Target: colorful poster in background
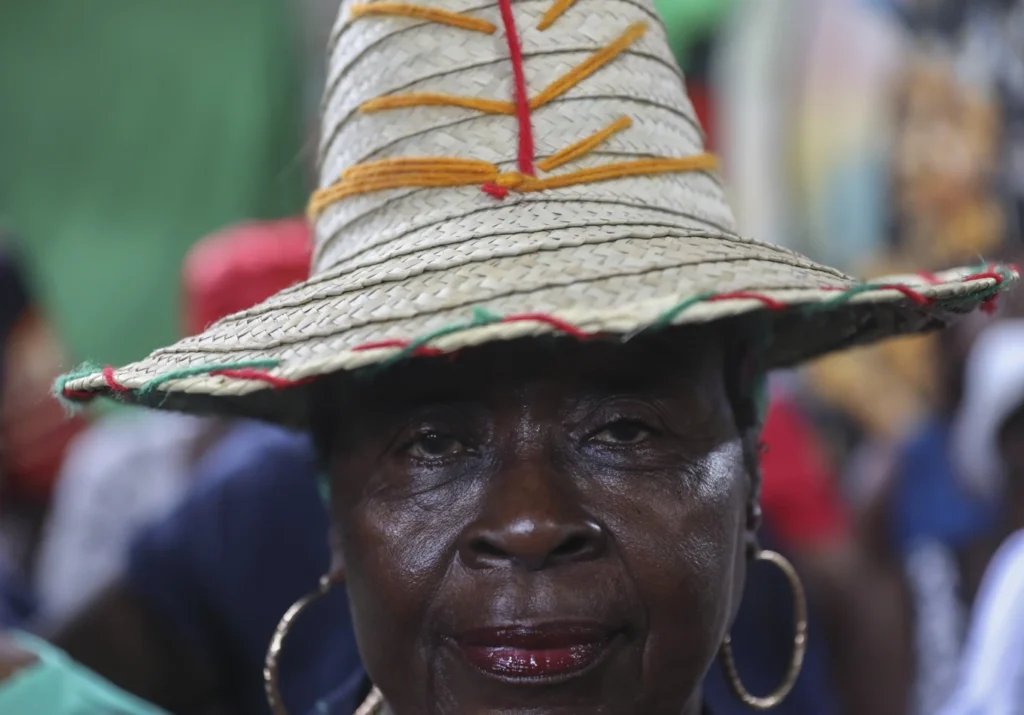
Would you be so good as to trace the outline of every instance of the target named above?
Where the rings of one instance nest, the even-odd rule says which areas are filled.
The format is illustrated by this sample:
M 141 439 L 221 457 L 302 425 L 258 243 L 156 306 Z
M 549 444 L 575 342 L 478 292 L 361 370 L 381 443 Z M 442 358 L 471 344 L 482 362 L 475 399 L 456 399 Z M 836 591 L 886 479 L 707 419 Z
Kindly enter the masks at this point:
M 72 359 L 123 364 L 175 339 L 180 332 L 179 268 L 187 249 L 199 237 L 241 220 L 293 216 L 304 207 L 303 109 L 291 3 L 274 0 L 210 0 L 188 3 L 123 0 L 83 3 L 76 0 L 6 0 L 0 4 L 0 223 L 19 238 L 18 251 L 42 306 Z
M 1024 171 L 1024 142 L 1013 138 L 1013 127 L 1024 127 L 1024 27 L 1019 0 L 928 0 L 742 0 L 726 28 L 715 66 L 721 151 L 742 231 L 788 246 L 862 277 L 973 262 L 995 251 L 1018 231 Z M 896 436 L 932 407 L 936 393 L 935 346 L 929 337 L 898 341 L 829 358 L 808 369 L 814 393 L 849 416 L 867 433 Z
M 864 256 L 877 253 L 885 228 L 884 191 L 889 136 L 888 87 L 901 59 L 901 32 L 887 15 L 857 0 L 742 0 L 725 29 L 716 61 L 715 80 L 721 103 L 721 142 L 727 180 L 733 188 L 737 215 L 742 231 L 804 252 L 816 259 L 852 271 Z

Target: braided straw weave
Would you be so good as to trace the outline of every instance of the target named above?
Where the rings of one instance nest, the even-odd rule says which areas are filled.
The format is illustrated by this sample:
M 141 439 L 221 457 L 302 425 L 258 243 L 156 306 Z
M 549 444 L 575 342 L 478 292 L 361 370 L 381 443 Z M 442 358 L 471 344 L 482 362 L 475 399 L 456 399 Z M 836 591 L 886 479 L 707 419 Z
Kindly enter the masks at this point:
M 902 276 L 867 286 L 790 251 L 738 236 L 722 189 L 651 0 L 417 0 L 417 4 L 344 0 L 331 38 L 320 155 L 320 184 L 309 205 L 316 232 L 311 279 L 126 368 L 80 371 L 57 385 L 61 396 L 79 402 L 99 394 L 178 409 L 246 414 L 301 425 L 305 390 L 289 388 L 331 371 L 349 370 L 410 355 L 451 351 L 494 340 L 554 333 L 628 336 L 650 325 L 709 321 L 756 311 L 771 315 L 774 327 L 765 365 L 786 365 L 836 348 L 906 332 L 935 328 L 992 298 L 1018 276 L 1013 268 L 983 267 L 934 276 Z

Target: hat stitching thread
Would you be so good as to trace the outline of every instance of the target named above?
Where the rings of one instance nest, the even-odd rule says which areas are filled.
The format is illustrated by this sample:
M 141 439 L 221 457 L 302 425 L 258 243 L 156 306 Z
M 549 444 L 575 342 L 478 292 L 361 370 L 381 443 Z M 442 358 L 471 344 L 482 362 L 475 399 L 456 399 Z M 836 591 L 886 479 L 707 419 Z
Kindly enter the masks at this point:
M 126 399 L 151 393 L 159 386 L 171 381 L 203 375 L 223 376 L 232 379 L 262 381 L 277 390 L 308 384 L 316 377 L 291 379 L 274 376 L 268 370 L 280 365 L 280 359 L 266 359 L 194 367 L 173 371 L 151 379 L 138 388 L 131 388 L 116 380 L 113 367 L 108 366 L 99 370 L 88 366 L 60 378 L 55 385 L 55 395 L 63 402 L 73 407 L 80 402 L 86 402 L 100 395 L 97 391 L 67 389 L 70 382 L 101 374 L 107 387 L 117 396 Z M 476 308 L 470 321 L 443 327 L 412 341 L 390 340 L 364 344 L 350 349 L 354 352 L 393 348 L 399 351 L 380 363 L 384 366 L 414 355 L 440 355 L 445 351 L 429 347 L 429 343 L 446 336 L 472 329 L 500 323 L 533 322 L 546 324 L 558 331 L 579 339 L 589 339 L 597 336 L 554 316 L 543 313 L 531 313 L 501 316 L 481 308 Z M 956 296 L 940 301 L 923 295 L 909 286 L 892 283 L 869 283 L 842 290 L 841 294 L 821 304 L 801 306 L 802 311 L 814 312 L 840 305 L 867 291 L 897 290 L 918 306 L 964 303 L 964 297 Z M 662 327 L 672 323 L 680 314 L 699 303 L 735 300 L 755 300 L 761 302 L 769 311 L 778 312 L 788 309 L 789 305 L 761 293 L 736 291 L 725 293 L 706 293 L 686 299 L 664 313 L 651 323 L 651 328 Z M 992 265 L 986 269 L 947 283 L 965 283 L 986 279 L 995 281 L 994 285 L 968 300 L 984 305 L 992 302 L 1006 286 L 1007 279 L 1014 277 L 1015 267 Z M 835 290 L 830 287 L 821 287 L 823 291 Z
M 309 205 L 309 217 L 314 220 L 328 206 L 350 196 L 397 188 L 458 187 L 482 183 L 481 190 L 499 200 L 506 198 L 510 191 L 535 192 L 628 177 L 716 169 L 718 159 L 707 153 L 682 159 L 644 159 L 606 164 L 544 179 L 536 179 L 531 112 L 561 96 L 611 62 L 647 32 L 647 22 L 634 23 L 619 37 L 550 84 L 531 100 L 526 86 L 522 50 L 510 0 L 499 0 L 514 78 L 515 102 L 429 93 L 402 94 L 373 99 L 360 106 L 362 112 L 425 106 L 455 106 L 491 113 L 516 115 L 519 126 L 518 172 L 502 173 L 496 165 L 469 159 L 435 158 L 401 158 L 358 164 L 344 171 L 340 181 L 329 187 L 314 192 Z M 587 154 L 617 132 L 631 126 L 632 120 L 627 117 L 619 120 L 597 134 L 574 144 L 544 162 L 548 171 Z M 437 16 L 422 6 L 384 4 L 387 14 L 410 14 L 427 19 Z M 552 17 L 546 28 L 573 3 L 560 0 L 547 13 Z M 356 18 L 373 13 L 364 9 L 352 16 Z M 455 22 L 454 18 L 443 14 L 442 21 Z M 361 8 L 373 8 L 379 6 L 355 6 Z
M 719 167 L 717 157 L 709 152 L 688 157 L 673 159 L 644 159 L 606 164 L 544 178 L 538 178 L 517 172 L 502 172 L 494 165 L 484 177 L 484 183 L 525 193 L 529 193 L 638 176 L 655 176 L 659 174 L 715 170 Z M 310 204 L 310 219 L 314 221 L 325 208 L 341 199 L 360 194 L 397 188 L 450 188 L 468 186 L 479 183 L 481 176 L 477 168 L 480 163 L 476 160 L 464 160 L 467 165 L 460 167 L 447 163 L 443 169 L 423 169 L 416 165 L 404 166 L 402 162 L 410 161 L 420 163 L 425 159 L 390 159 L 383 161 L 394 162 L 395 172 L 389 175 L 361 175 L 356 172 L 354 181 L 349 179 L 351 171 L 362 169 L 357 167 L 347 170 L 343 180 L 326 189 L 316 192 Z
M 371 15 L 386 16 L 399 16 L 425 20 L 485 34 L 493 34 L 498 30 L 495 25 L 485 20 L 439 8 L 413 4 L 384 2 L 371 4 L 359 4 L 353 5 L 350 12 L 353 19 Z
M 576 0 L 557 0 L 544 15 L 538 24 L 537 29 L 541 31 L 545 31 L 550 27 L 567 11 L 573 6 Z
M 535 151 L 533 137 L 531 111 L 531 105 L 526 84 L 522 49 L 510 0 L 499 0 L 499 7 L 505 31 L 514 77 L 514 94 L 519 132 L 519 147 L 518 166 L 521 173 L 531 176 L 535 175 L 534 160 Z
M 543 89 L 539 94 L 527 100 L 529 109 L 536 110 L 556 99 L 612 61 L 646 33 L 648 26 L 644 21 L 629 26 L 626 31 L 607 46 L 596 52 Z M 514 115 L 518 111 L 516 103 L 504 101 L 435 93 L 408 93 L 374 98 L 360 105 L 360 111 L 366 113 L 424 106 L 452 106 L 475 109 L 484 113 Z M 508 31 L 510 43 L 514 34 L 517 46 L 519 46 L 514 20 Z M 512 0 L 499 0 L 502 6 Z M 520 45 L 519 60 L 522 61 Z
M 632 127 L 633 121 L 629 116 L 623 116 L 608 126 L 587 138 L 576 143 L 539 162 L 536 166 L 545 172 L 549 172 L 586 154 L 590 153 L 617 133 Z

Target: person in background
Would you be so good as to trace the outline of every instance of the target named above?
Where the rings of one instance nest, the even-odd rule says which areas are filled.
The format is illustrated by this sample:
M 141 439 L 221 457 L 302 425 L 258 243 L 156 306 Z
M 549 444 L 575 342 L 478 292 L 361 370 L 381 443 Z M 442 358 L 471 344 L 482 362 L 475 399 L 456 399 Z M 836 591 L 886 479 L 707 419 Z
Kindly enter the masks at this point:
M 169 516 L 142 530 L 131 547 L 126 572 L 54 636 L 57 643 L 79 660 L 126 689 L 177 712 L 269 714 L 262 682 L 263 661 L 276 624 L 291 604 L 313 589 L 330 564 L 328 515 L 319 485 L 320 472 L 309 437 L 246 421 L 213 450 L 195 477 L 197 487 Z M 292 713 L 317 713 L 318 703 L 348 674 L 359 680 L 363 674 L 343 589 L 337 589 L 295 625 L 281 669 L 282 691 Z
M 86 715 L 165 715 L 159 710 L 118 689 L 72 661 L 57 649 L 38 639 L 17 630 L 29 620 L 34 610 L 33 598 L 5 550 L 0 546 L 0 712 L 7 714 Z M 5 365 L 11 335 L 30 313 L 31 303 L 29 291 L 23 276 L 11 253 L 0 243 L 0 374 L 6 378 L 0 382 L 0 402 L 6 397 L 3 386 L 11 383 Z M 17 463 L 17 460 L 4 459 L 3 464 Z M 7 475 L 0 471 L 0 486 Z M 8 449 L 6 442 L 0 448 Z
M 1000 515 L 994 526 L 1001 543 L 986 571 L 974 606 L 955 695 L 941 715 L 1016 715 L 1024 710 L 1024 320 L 1009 320 L 988 329 L 978 340 L 967 363 L 964 399 L 953 429 L 954 458 L 970 489 L 1000 503 Z
M 903 441 L 893 444 L 878 443 L 878 460 L 862 465 L 864 472 L 858 479 L 876 484 L 860 510 L 860 533 L 873 562 L 888 578 L 887 599 L 897 611 L 899 626 L 891 630 L 889 654 L 894 659 L 887 677 L 907 712 L 924 715 L 935 712 L 949 697 L 954 684 L 963 641 L 965 620 L 982 574 L 991 554 L 990 534 L 995 512 L 991 503 L 965 488 L 951 459 L 951 424 L 961 399 L 964 362 L 978 334 L 992 319 L 987 315 L 974 315 L 937 336 L 940 391 L 934 413 L 914 427 Z
M 28 291 L 11 255 L 0 245 L 0 378 L 5 375 L 4 357 L 9 336 L 17 323 L 30 306 Z M 27 619 L 33 609 L 32 600 L 4 544 L 0 542 L 0 629 L 15 626 Z M 4 397 L 2 388 L 5 380 L 0 380 L 0 404 Z M 8 446 L 0 441 L 0 452 L 6 452 Z M 0 487 L 6 475 L 0 469 Z
M 48 527 L 42 543 L 36 577 L 41 626 L 57 624 L 70 616 L 123 570 L 128 545 L 138 529 L 168 513 L 193 486 L 197 469 L 212 447 L 238 426 L 234 421 L 146 411 L 116 414 L 94 426 L 73 443 L 67 455 L 56 488 Z M 187 256 L 182 269 L 186 334 L 196 334 L 219 318 L 246 308 L 304 278 L 308 271 L 310 245 L 308 225 L 301 219 L 243 224 L 212 235 L 197 244 Z
M 62 406 L 50 397 L 51 386 L 67 365 L 61 344 L 36 300 L 36 295 L 10 237 L 0 234 L 0 547 L 9 572 L 26 585 L 31 581 L 44 522 L 51 502 L 53 486 L 68 445 L 88 424 L 82 417 L 69 418 Z M 27 586 L 18 590 L 29 596 Z

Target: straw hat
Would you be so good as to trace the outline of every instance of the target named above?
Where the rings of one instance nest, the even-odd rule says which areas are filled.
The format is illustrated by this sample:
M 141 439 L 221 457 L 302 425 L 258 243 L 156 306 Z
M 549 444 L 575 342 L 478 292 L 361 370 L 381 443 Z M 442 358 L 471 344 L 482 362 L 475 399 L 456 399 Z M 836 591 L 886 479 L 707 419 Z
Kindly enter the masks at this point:
M 303 384 L 320 375 L 517 337 L 557 334 L 627 337 L 649 327 L 710 321 L 757 312 L 771 318 L 772 338 L 763 355 L 765 368 L 786 365 L 827 351 L 888 336 L 935 328 L 985 302 L 1018 276 L 1011 268 L 983 267 L 930 276 L 904 275 L 866 285 L 782 248 L 739 236 L 667 40 L 651 0 L 420 0 L 423 4 L 344 0 L 332 34 L 320 153 L 320 183 L 309 204 L 316 237 L 310 279 L 125 368 L 76 372 L 57 385 L 63 398 L 80 401 L 102 394 L 167 408 L 241 414 L 301 425 L 305 417 Z

